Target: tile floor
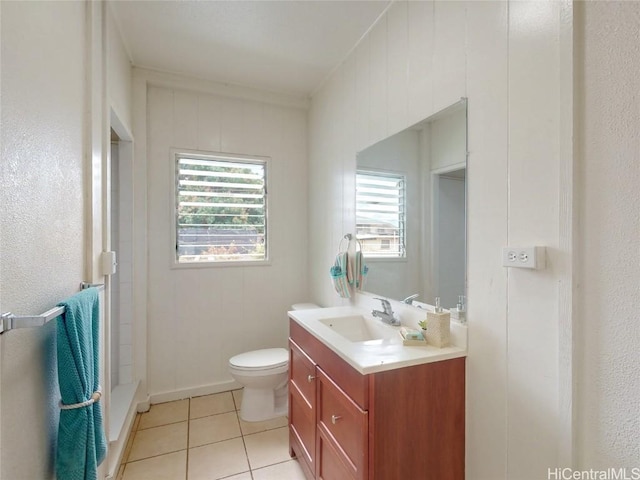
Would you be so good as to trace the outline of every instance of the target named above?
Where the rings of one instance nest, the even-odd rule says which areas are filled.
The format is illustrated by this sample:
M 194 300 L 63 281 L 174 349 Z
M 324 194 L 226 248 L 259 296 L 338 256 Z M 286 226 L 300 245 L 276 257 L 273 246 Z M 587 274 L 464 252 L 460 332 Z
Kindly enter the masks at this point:
M 304 480 L 304 475 L 296 460 L 289 457 L 287 418 L 283 417 L 264 422 L 245 422 L 239 419 L 239 410 L 242 390 L 234 391 L 153 405 L 149 412 L 137 415 L 124 455 L 117 480 L 215 480 L 219 479 L 236 480 Z

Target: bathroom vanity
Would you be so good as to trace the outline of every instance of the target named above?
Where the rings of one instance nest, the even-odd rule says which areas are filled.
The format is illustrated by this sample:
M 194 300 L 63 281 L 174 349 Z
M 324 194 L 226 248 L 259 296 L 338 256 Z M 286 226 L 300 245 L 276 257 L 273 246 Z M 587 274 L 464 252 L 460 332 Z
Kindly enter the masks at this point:
M 396 330 L 347 307 L 290 312 L 290 337 L 289 410 L 290 454 L 297 457 L 308 479 L 340 480 L 344 479 L 373 480 L 408 479 L 441 480 L 464 479 L 465 439 L 465 349 L 455 346 L 439 349 L 432 347 L 404 347 Z

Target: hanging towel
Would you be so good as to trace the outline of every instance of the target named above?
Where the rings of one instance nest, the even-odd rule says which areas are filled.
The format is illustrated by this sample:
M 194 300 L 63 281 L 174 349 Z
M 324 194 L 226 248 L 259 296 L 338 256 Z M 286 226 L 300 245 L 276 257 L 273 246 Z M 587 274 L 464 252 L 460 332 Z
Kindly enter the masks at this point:
M 331 278 L 335 289 L 339 296 L 343 298 L 350 298 L 351 294 L 348 277 L 348 261 L 347 252 L 341 252 L 336 257 L 335 263 L 330 270 Z
M 59 480 L 95 480 L 97 476 L 97 468 L 106 456 L 106 441 L 100 403 L 90 401 L 99 397 L 99 297 L 96 287 L 84 290 L 58 305 L 65 307 L 65 313 L 57 319 L 57 353 L 58 375 L 62 406 L 59 422 L 56 461 L 56 475 Z M 73 408 L 65 409 L 65 405 Z
M 361 250 L 355 253 L 355 286 L 356 290 L 361 291 L 364 289 L 365 282 L 368 271 L 368 266 L 365 264 L 364 257 Z

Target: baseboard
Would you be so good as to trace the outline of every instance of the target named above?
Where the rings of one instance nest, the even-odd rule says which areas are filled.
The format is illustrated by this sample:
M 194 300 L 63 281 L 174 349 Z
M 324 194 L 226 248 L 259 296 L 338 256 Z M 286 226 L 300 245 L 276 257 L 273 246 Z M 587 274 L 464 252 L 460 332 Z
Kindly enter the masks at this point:
M 206 385 L 184 389 L 150 394 L 149 399 L 150 404 L 155 404 L 162 403 L 189 398 L 207 395 L 229 391 L 242 388 L 242 385 L 235 381 L 229 381 Z M 140 403 L 137 411 L 140 411 Z

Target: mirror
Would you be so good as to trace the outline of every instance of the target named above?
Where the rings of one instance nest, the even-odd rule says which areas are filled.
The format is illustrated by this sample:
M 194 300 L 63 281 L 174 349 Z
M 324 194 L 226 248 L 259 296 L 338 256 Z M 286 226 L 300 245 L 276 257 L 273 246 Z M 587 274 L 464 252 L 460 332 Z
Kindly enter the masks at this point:
M 373 294 L 401 301 L 417 293 L 416 304 L 425 303 L 433 305 L 435 297 L 440 297 L 442 307 L 450 308 L 456 307 L 459 295 L 466 295 L 466 197 L 467 111 L 466 98 L 410 127 L 357 153 L 356 193 L 356 233 L 369 269 L 364 290 Z

